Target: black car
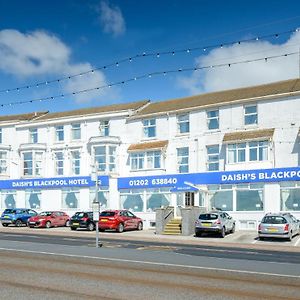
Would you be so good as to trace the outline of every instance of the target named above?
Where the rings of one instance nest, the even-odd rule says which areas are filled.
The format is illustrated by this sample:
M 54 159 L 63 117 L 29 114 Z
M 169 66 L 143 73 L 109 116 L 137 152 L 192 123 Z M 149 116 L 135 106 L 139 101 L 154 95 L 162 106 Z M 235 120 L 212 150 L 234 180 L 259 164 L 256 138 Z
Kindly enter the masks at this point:
M 93 231 L 95 228 L 95 223 L 93 220 L 93 212 L 77 212 L 71 217 L 70 222 L 70 226 L 71 230 L 75 230 L 78 228 L 85 228 L 89 230 L 89 231 Z

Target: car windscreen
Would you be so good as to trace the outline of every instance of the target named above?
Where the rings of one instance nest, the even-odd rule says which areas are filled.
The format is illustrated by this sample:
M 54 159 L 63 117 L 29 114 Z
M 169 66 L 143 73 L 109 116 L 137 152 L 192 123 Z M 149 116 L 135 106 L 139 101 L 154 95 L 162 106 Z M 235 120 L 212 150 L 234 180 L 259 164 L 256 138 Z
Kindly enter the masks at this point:
M 16 210 L 14 209 L 5 209 L 4 214 L 15 214 L 16 212 Z
M 115 215 L 115 212 L 105 211 L 104 211 L 100 213 L 100 216 L 103 217 L 103 216 L 106 217 L 111 217 Z
M 286 224 L 287 222 L 287 221 L 284 217 L 278 216 L 265 216 L 262 221 L 262 223 L 271 224 Z
M 52 214 L 52 212 L 42 212 L 38 215 L 43 216 L 51 216 Z
M 83 212 L 76 212 L 74 216 L 75 217 L 80 218 L 87 217 L 87 213 Z
M 214 220 L 218 219 L 218 215 L 216 214 L 212 214 L 206 213 L 208 214 L 200 214 L 199 219 L 202 220 Z

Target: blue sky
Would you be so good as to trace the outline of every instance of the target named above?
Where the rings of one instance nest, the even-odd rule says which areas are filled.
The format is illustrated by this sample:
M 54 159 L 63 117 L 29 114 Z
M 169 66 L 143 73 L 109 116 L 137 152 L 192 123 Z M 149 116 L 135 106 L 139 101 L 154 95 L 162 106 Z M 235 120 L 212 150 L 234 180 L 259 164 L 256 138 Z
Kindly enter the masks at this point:
M 300 32 L 295 31 L 300 25 L 300 1 L 284 1 L 280 0 L 264 1 L 224 1 L 188 0 L 184 1 L 170 0 L 159 1 L 123 0 L 94 0 L 34 1 L 0 0 L 0 115 L 13 114 L 47 110 L 58 111 L 143 100 L 160 101 L 214 91 L 258 84 L 299 77 L 299 62 Z M 162 75 L 148 77 L 149 73 L 205 66 L 215 66 L 211 68 L 196 71 L 167 73 Z M 146 74 L 144 79 L 133 80 L 127 84 L 126 81 Z M 88 71 L 87 75 L 67 77 Z M 134 59 L 135 55 L 144 53 L 147 55 Z M 91 92 L 81 93 L 77 92 L 91 88 Z M 126 82 L 108 87 L 108 86 L 122 81 Z M 194 48 L 198 50 L 177 52 Z M 168 55 L 161 54 L 165 51 L 170 51 Z M 249 59 L 250 63 L 239 63 Z M 161 55 L 146 56 L 150 53 Z M 104 66 L 110 66 L 103 69 L 96 69 Z M 42 101 L 29 101 L 42 98 Z M 212 44 L 217 47 L 206 48 Z M 215 67 L 223 63 L 223 67 Z M 242 40 L 248 41 L 238 44 Z

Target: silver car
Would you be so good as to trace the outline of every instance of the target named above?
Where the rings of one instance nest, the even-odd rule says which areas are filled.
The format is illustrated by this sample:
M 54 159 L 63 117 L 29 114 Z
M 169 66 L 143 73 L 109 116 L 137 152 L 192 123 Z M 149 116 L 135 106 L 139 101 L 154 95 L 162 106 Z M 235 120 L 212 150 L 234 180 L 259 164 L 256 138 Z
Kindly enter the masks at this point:
M 289 213 L 267 213 L 263 218 L 261 222 L 258 227 L 258 235 L 259 239 L 262 239 L 270 237 L 281 238 L 285 238 L 291 241 L 294 236 L 300 233 L 299 229 L 300 223 L 294 216 Z
M 235 221 L 226 212 L 220 211 L 210 211 L 212 212 L 204 213 L 200 214 L 198 219 L 196 220 L 195 225 L 195 235 L 198 237 L 202 235 L 202 233 L 217 233 L 223 238 L 225 237 L 226 233 L 234 233 L 235 229 Z

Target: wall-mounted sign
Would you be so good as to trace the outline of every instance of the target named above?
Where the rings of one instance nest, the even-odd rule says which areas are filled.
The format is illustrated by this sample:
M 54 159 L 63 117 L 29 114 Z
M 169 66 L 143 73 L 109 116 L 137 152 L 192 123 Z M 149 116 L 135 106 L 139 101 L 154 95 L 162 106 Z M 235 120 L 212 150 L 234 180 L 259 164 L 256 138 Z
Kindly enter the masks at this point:
M 33 188 L 40 189 L 51 189 L 67 187 L 86 187 L 95 186 L 95 181 L 91 181 L 91 177 L 87 176 L 80 177 L 67 177 L 45 178 L 24 179 L 6 180 L 0 180 L 0 189 L 35 189 Z M 98 182 L 99 186 L 109 186 L 109 176 L 98 176 Z
M 300 167 L 293 167 L 291 168 L 282 168 L 268 169 L 250 170 L 215 172 L 196 173 L 167 175 L 133 177 L 119 178 L 118 181 L 118 189 L 148 188 L 169 187 L 175 189 L 174 191 L 190 189 L 186 186 L 214 184 L 228 184 L 251 183 L 268 182 L 291 181 L 300 181 Z

